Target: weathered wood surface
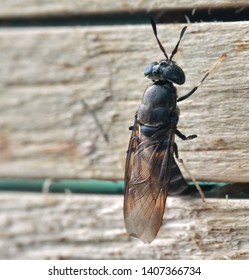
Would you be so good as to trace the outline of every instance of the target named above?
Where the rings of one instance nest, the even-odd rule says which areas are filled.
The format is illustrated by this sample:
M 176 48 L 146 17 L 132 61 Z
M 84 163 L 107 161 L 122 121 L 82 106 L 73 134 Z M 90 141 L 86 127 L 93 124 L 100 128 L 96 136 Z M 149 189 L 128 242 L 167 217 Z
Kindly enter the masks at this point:
M 70 15 L 91 13 L 116 12 L 134 12 L 142 10 L 151 11 L 151 10 L 170 9 L 196 8 L 223 7 L 239 7 L 247 5 L 246 1 L 240 0 L 213 0 L 209 1 L 205 0 L 197 0 L 193 1 L 185 0 L 156 1 L 146 0 L 135 1 L 131 0 L 112 1 L 104 0 L 101 1 L 97 0 L 73 0 L 75 1 L 67 0 L 59 0 L 61 1 L 53 0 L 49 1 L 43 0 L 44 1 L 30 0 L 19 1 L 11 0 L 2 0 L 0 3 L 0 17 L 4 18 L 13 17 L 17 17 L 59 15 Z
M 147 63 L 163 58 L 157 45 L 150 26 L 134 26 L 60 28 L 4 29 L 0 33 L 0 177 L 32 177 L 122 179 L 127 146 L 130 134 L 128 128 L 133 122 L 134 114 L 140 102 L 143 91 L 150 82 L 143 77 L 143 71 Z M 234 23 L 202 23 L 189 25 L 187 32 L 183 39 L 175 59 L 184 70 L 187 77 L 186 85 L 179 87 L 179 95 L 184 94 L 200 81 L 206 71 L 223 52 L 228 57 L 212 74 L 192 97 L 180 104 L 181 113 L 179 127 L 182 132 L 188 134 L 199 134 L 197 139 L 184 142 L 177 139 L 180 155 L 186 162 L 193 174 L 200 180 L 249 182 L 248 120 L 249 110 L 248 104 L 249 100 L 249 22 L 236 22 Z M 158 25 L 159 35 L 168 53 L 173 49 L 183 25 Z M 94 112 L 109 137 L 109 144 L 105 141 L 89 109 Z M 83 104 L 82 99 L 88 106 Z
M 75 195 L 69 194 L 65 195 L 39 194 L 23 193 L 20 200 L 20 193 L 1 193 L 0 200 L 0 259 L 249 259 L 249 239 L 248 235 L 249 229 L 249 200 L 208 200 L 204 205 L 200 199 L 194 199 L 189 197 L 181 198 L 168 197 L 167 208 L 164 219 L 164 223 L 156 239 L 149 245 L 145 245 L 139 240 L 127 236 L 123 223 L 122 204 L 123 196 L 83 195 Z

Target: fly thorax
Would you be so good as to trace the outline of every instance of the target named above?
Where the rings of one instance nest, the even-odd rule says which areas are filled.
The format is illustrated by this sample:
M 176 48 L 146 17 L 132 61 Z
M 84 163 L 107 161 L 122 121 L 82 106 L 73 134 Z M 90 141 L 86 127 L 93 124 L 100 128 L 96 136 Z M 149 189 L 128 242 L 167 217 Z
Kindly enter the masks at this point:
M 176 109 L 176 89 L 173 84 L 169 82 L 157 81 L 148 87 L 145 91 L 143 95 L 142 101 L 138 109 L 137 113 L 138 121 L 142 124 L 147 125 L 153 127 L 158 127 L 166 124 L 171 122 L 171 117 L 174 113 Z

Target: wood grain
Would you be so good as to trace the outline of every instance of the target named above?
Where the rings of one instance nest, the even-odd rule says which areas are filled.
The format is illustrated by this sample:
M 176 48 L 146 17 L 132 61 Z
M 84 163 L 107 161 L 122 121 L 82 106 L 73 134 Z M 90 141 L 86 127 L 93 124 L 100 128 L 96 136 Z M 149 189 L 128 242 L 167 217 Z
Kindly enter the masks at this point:
M 144 245 L 140 240 L 128 237 L 124 228 L 121 196 L 85 195 L 62 194 L 60 195 L 23 193 L 20 200 L 20 193 L 2 193 L 0 197 L 0 259 L 249 259 L 249 244 L 248 240 L 249 222 L 248 214 L 249 200 L 209 200 L 204 204 L 201 200 L 188 197 L 183 198 L 169 197 L 167 203 L 167 208 L 164 218 L 164 223 L 156 239 L 149 245 Z
M 135 12 L 143 10 L 150 12 L 151 10 L 170 9 L 183 9 L 187 8 L 190 9 L 194 8 L 227 7 L 242 7 L 246 5 L 245 1 L 239 0 L 213 0 L 209 1 L 205 0 L 197 0 L 193 2 L 188 0 L 175 0 L 165 1 L 153 0 L 155 1 L 145 0 L 136 1 L 128 0 L 124 1 L 124 0 L 114 2 L 106 0 L 98 1 L 100 0 L 73 0 L 75 1 L 67 0 L 62 0 L 58 1 L 54 0 L 49 1 L 23 0 L 25 1 L 6 0 L 2 0 L 0 4 L 0 17 L 4 18 L 15 17 L 27 17 L 31 16 L 33 17 L 57 15 L 72 15 L 79 14 L 121 12 Z
M 0 167 L 0 177 L 83 178 L 110 179 L 123 179 L 125 155 L 130 134 L 128 128 L 133 122 L 134 114 L 140 102 L 143 91 L 150 83 L 143 75 L 143 70 L 148 63 L 163 58 L 149 25 L 136 26 L 9 29 L 1 29 L 0 34 Z M 185 142 L 177 139 L 180 155 L 197 179 L 209 181 L 226 181 L 249 182 L 249 154 L 248 150 L 249 112 L 248 102 L 249 96 L 249 64 L 248 60 L 249 46 L 249 22 L 235 22 L 233 23 L 202 23 L 189 25 L 187 32 L 183 39 L 175 59 L 184 70 L 187 77 L 186 85 L 177 88 L 179 95 L 184 94 L 200 81 L 207 69 L 224 53 L 227 57 L 195 94 L 180 105 L 181 112 L 179 128 L 184 134 L 199 134 L 197 139 Z M 159 25 L 158 30 L 159 36 L 168 53 L 173 49 L 183 25 Z M 104 131 L 108 133 L 109 143 L 106 142 L 91 112 L 96 115 Z

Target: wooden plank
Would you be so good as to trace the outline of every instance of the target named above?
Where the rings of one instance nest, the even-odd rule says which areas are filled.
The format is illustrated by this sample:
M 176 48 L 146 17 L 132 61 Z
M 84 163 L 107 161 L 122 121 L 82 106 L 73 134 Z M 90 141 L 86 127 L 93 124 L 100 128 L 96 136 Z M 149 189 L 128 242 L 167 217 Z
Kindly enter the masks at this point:
M 133 122 L 134 114 L 140 102 L 143 91 L 151 83 L 142 76 L 146 64 L 163 57 L 156 43 L 150 25 L 133 26 L 61 28 L 5 29 L 0 31 L 0 152 L 0 177 L 29 177 L 122 179 L 127 146 L 130 135 L 128 128 Z M 179 127 L 182 132 L 188 134 L 198 134 L 198 139 L 183 142 L 177 139 L 180 155 L 186 162 L 193 174 L 200 180 L 249 182 L 248 121 L 248 103 L 249 65 L 248 61 L 249 43 L 249 22 L 235 22 L 233 23 L 203 23 L 190 25 L 175 58 L 178 63 L 185 71 L 187 78 L 186 84 L 178 88 L 179 95 L 184 94 L 200 81 L 206 71 L 223 52 L 228 57 L 197 92 L 193 97 L 180 104 L 181 113 Z M 173 49 L 183 25 L 159 25 L 157 30 L 168 53 Z M 111 140 L 106 142 L 89 109 L 93 111 Z M 88 103 L 88 108 L 82 102 Z
M 83 195 L 60 195 L 23 193 L 21 200 L 20 193 L 2 193 L 0 197 L 0 259 L 249 259 L 249 220 L 248 216 L 249 206 L 249 200 L 209 200 L 204 204 L 201 200 L 188 197 L 183 198 L 169 197 L 167 203 L 167 209 L 164 219 L 164 223 L 156 239 L 149 245 L 145 245 L 139 240 L 127 236 L 123 223 L 122 204 L 123 196 Z
M 100 1 L 84 0 L 78 0 L 70 1 L 72 0 L 55 1 L 57 0 L 45 1 L 25 0 L 23 1 L 8 0 L 0 2 L 0 18 L 19 17 L 39 16 L 60 15 L 72 15 L 79 14 L 120 12 L 134 12 L 144 10 L 149 12 L 153 10 L 168 9 L 177 9 L 208 8 L 212 7 L 216 8 L 221 7 L 242 7 L 248 4 L 241 0 L 213 0 L 209 1 L 205 0 L 197 0 L 193 2 L 188 0 L 155 1 L 145 0 L 136 1 L 128 0 L 116 1 L 115 3 L 107 0 Z

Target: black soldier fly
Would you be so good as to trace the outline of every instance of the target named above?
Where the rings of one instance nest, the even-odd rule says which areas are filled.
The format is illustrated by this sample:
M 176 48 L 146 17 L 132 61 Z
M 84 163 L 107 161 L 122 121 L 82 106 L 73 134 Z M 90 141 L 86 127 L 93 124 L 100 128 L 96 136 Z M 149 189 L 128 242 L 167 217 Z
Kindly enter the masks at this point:
M 179 44 L 185 32 L 187 27 L 183 27 L 178 41 L 169 58 L 164 48 L 158 38 L 156 24 L 151 17 L 151 23 L 155 37 L 159 46 L 165 57 L 165 59 L 148 64 L 143 74 L 154 82 L 144 91 L 142 101 L 135 115 L 134 125 L 130 127 L 132 131 L 126 158 L 125 175 L 124 214 L 125 225 L 128 233 L 132 236 L 139 238 L 145 243 L 150 243 L 156 237 L 161 225 L 165 208 L 166 199 L 168 194 L 181 194 L 188 186 L 177 165 L 175 159 L 179 160 L 177 146 L 175 142 L 175 135 L 184 140 L 195 139 L 197 135 L 186 136 L 177 129 L 177 125 L 179 117 L 179 109 L 176 103 L 186 99 L 192 95 L 216 66 L 212 67 L 204 76 L 199 85 L 195 86 L 191 91 L 181 97 L 177 97 L 176 89 L 173 84 L 183 85 L 185 81 L 185 75 L 182 69 L 172 60 L 178 49 Z M 204 202 L 204 196 L 195 180 L 193 179 L 202 197 Z

